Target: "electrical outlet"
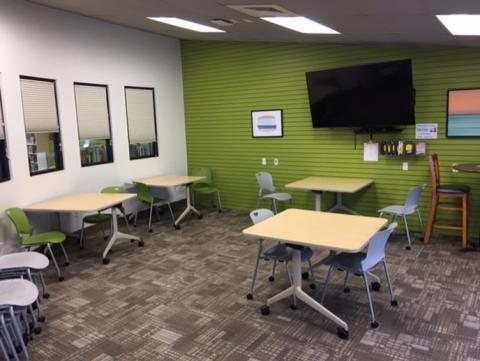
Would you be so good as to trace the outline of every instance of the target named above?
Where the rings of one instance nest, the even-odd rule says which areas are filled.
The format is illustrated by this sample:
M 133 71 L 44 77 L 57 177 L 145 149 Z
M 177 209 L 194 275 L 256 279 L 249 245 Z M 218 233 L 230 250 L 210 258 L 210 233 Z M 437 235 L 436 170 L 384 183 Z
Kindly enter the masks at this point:
M 261 164 L 265 166 L 266 164 L 267 166 L 267 160 L 264 156 L 262 159 L 261 157 Z
M 453 168 L 453 167 L 457 165 L 459 163 L 453 163 L 452 166 L 452 172 L 456 173 L 460 172 L 459 171 Z
M 274 166 L 278 166 L 279 164 L 279 160 L 276 158 L 274 158 L 273 162 Z
M 402 169 L 403 171 L 407 171 L 409 170 L 409 166 L 408 162 L 403 162 L 402 165 Z

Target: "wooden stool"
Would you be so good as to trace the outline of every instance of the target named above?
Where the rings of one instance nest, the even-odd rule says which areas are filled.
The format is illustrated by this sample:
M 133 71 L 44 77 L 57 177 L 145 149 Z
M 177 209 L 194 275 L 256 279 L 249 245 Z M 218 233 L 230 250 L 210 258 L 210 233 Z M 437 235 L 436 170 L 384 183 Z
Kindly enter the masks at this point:
M 467 248 L 469 241 L 469 197 L 470 187 L 463 185 L 440 185 L 440 174 L 439 170 L 438 157 L 435 153 L 429 156 L 429 162 L 432 181 L 432 204 L 430 210 L 428 221 L 424 236 L 424 244 L 429 242 L 434 228 L 456 230 L 460 230 L 462 233 L 462 248 Z M 448 225 L 440 224 L 436 224 L 437 210 L 460 212 L 462 212 L 462 222 L 461 226 Z M 441 198 L 452 199 L 457 199 L 461 201 L 461 205 L 446 205 L 444 206 L 439 204 Z

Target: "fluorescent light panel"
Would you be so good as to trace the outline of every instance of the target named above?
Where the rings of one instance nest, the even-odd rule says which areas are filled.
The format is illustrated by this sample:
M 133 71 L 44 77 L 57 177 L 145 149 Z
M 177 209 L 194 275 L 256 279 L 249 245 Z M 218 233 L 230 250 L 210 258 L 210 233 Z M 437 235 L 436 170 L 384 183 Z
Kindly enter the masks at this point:
M 480 35 L 480 15 L 454 14 L 449 15 L 435 15 L 438 19 L 447 29 L 452 35 Z
M 224 32 L 226 31 L 207 26 L 189 21 L 182 19 L 174 17 L 148 17 L 148 19 L 159 22 L 191 30 L 199 32 L 208 32 L 212 33 L 217 32 Z
M 316 22 L 302 16 L 296 16 L 294 17 L 262 17 L 261 19 L 275 24 L 301 33 L 308 34 L 341 34 L 335 30 Z

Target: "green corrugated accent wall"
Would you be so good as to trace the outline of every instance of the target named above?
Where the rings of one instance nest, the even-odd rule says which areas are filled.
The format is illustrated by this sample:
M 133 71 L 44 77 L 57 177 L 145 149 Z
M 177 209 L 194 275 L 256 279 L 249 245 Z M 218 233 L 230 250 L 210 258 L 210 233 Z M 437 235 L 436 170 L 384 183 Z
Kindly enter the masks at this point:
M 445 139 L 447 89 L 480 87 L 480 49 L 468 48 L 356 45 L 330 45 L 308 44 L 182 41 L 182 50 L 186 125 L 189 169 L 201 166 L 212 167 L 215 181 L 221 190 L 224 207 L 240 210 L 252 210 L 256 205 L 257 188 L 255 173 L 259 171 L 271 172 L 278 188 L 283 189 L 284 184 L 312 175 L 369 178 L 375 179 L 374 185 L 354 195 L 345 196 L 345 203 L 366 215 L 377 215 L 377 208 L 396 203 L 403 203 L 409 188 L 430 181 L 427 157 L 381 157 L 378 163 L 363 162 L 363 143 L 366 139 L 365 135 L 360 136 L 355 151 L 352 130 L 312 129 L 306 84 L 305 72 L 354 65 L 410 58 L 413 62 L 414 82 L 416 89 L 416 123 L 439 123 L 439 139 L 427 141 L 427 153 L 439 153 L 442 183 L 464 183 L 472 186 L 472 230 L 478 231 L 477 222 L 480 204 L 480 176 L 451 172 L 451 163 L 480 162 L 480 141 L 476 139 Z M 283 109 L 284 137 L 272 139 L 251 138 L 251 110 Z M 292 191 L 296 207 L 314 209 L 314 200 L 310 192 Z M 376 141 L 395 139 L 415 140 L 415 127 L 409 127 L 400 134 L 374 135 Z M 431 190 L 430 185 L 422 197 L 423 215 L 427 217 Z M 401 171 L 403 161 L 409 162 L 409 171 Z M 325 206 L 334 201 L 332 195 L 325 197 Z M 261 166 L 261 157 L 268 158 L 268 166 Z M 279 166 L 273 166 L 273 158 L 279 158 Z

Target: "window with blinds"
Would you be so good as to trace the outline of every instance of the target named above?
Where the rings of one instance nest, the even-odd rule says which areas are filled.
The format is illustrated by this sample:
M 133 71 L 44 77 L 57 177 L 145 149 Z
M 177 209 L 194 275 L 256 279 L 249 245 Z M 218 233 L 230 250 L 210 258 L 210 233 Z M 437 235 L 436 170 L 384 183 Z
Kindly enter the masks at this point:
M 110 120 L 108 101 L 108 88 L 106 85 L 79 83 L 74 83 L 75 98 L 79 140 L 81 160 L 82 166 L 88 166 L 113 162 L 113 155 L 111 143 Z
M 63 169 L 63 159 L 60 146 L 60 132 L 55 85 L 55 80 L 21 76 L 20 81 L 27 146 L 29 166 L 31 175 L 35 175 L 59 170 Z
M 4 121 L 3 108 L 2 104 L 1 93 L 0 94 L 0 182 L 6 181 L 10 179 L 9 162 L 8 163 L 7 152 L 6 141 L 5 136 Z
M 125 93 L 127 120 L 130 155 L 130 159 L 137 159 L 158 156 L 155 108 L 155 103 L 154 88 L 133 87 L 125 86 Z

